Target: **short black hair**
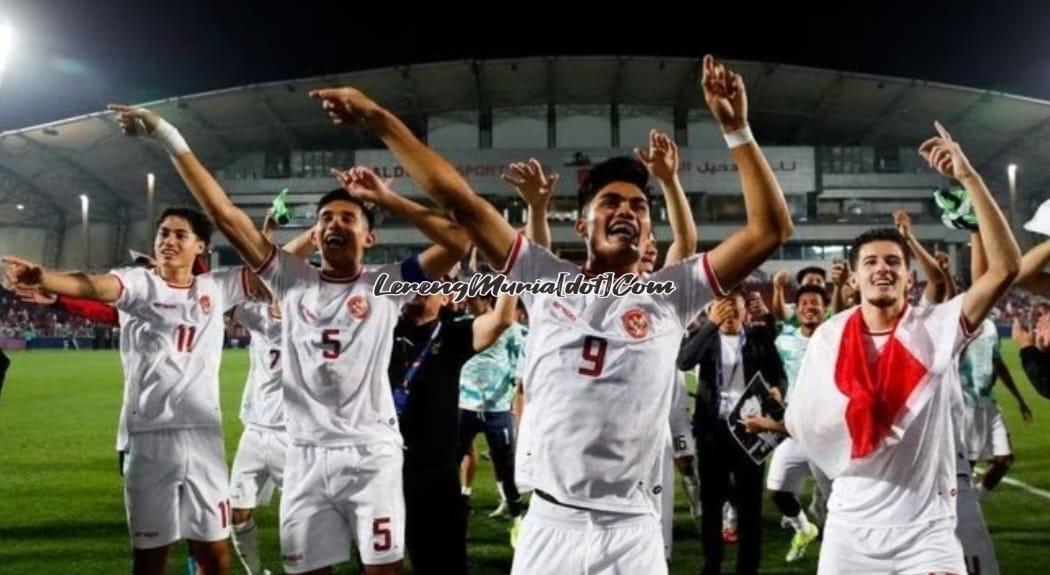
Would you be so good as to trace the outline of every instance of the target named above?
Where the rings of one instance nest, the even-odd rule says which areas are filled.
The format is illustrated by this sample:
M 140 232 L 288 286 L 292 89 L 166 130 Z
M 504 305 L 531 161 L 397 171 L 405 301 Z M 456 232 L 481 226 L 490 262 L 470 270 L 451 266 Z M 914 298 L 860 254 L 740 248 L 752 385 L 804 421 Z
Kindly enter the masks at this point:
M 878 241 L 890 241 L 898 244 L 902 250 L 906 266 L 910 269 L 910 251 L 905 239 L 898 230 L 894 228 L 885 227 L 883 228 L 876 228 L 866 231 L 855 238 L 850 249 L 849 258 L 850 264 L 854 270 L 857 269 L 860 249 L 866 244 Z
M 810 284 L 799 287 L 795 294 L 795 304 L 797 305 L 802 295 L 811 293 L 820 295 L 824 305 L 826 306 L 830 303 L 830 299 L 825 289 L 819 286 Z
M 372 230 L 374 226 L 374 215 L 371 209 L 360 199 L 351 195 L 348 191 L 343 188 L 338 188 L 328 192 L 317 202 L 316 213 L 319 213 L 326 205 L 335 201 L 346 201 L 358 206 L 363 213 L 367 221 L 368 229 Z
M 601 189 L 614 182 L 626 182 L 637 186 L 649 201 L 650 192 L 648 184 L 649 180 L 649 173 L 644 164 L 635 158 L 624 156 L 611 158 L 592 167 L 577 192 L 578 208 L 581 219 L 587 205 Z
M 210 245 L 210 239 L 214 230 L 214 226 L 210 219 L 201 211 L 195 208 L 186 206 L 176 206 L 166 208 L 157 219 L 155 223 L 155 228 L 158 229 L 163 221 L 169 217 L 180 217 L 188 222 L 193 233 L 208 246 Z
M 797 285 L 801 285 L 804 277 L 812 273 L 818 274 L 826 283 L 827 277 L 827 272 L 823 267 L 817 266 L 807 266 L 798 271 L 795 277 Z

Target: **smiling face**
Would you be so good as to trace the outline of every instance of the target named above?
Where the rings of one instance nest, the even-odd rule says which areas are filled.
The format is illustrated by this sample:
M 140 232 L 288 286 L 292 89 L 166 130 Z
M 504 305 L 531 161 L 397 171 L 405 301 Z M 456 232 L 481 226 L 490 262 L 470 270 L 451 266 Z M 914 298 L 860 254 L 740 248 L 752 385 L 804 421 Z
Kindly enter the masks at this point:
M 826 309 L 825 299 L 821 294 L 812 292 L 799 294 L 796 304 L 796 314 L 799 320 L 800 325 L 807 328 L 814 329 L 820 325 L 824 318 Z
M 373 246 L 376 238 L 370 229 L 367 217 L 361 206 L 351 201 L 335 200 L 326 204 L 319 210 L 313 233 L 313 240 L 316 248 L 322 255 L 324 262 L 334 270 L 349 273 L 355 272 L 359 262 L 363 262 L 364 250 Z
M 195 234 L 189 221 L 179 216 L 167 216 L 158 225 L 154 246 L 154 257 L 158 266 L 167 267 L 174 269 L 191 268 L 196 257 L 204 252 L 207 246 L 204 241 Z
M 600 267 L 628 267 L 636 264 L 641 260 L 651 235 L 651 225 L 648 196 L 636 185 L 628 182 L 614 181 L 600 189 L 581 212 L 582 219 L 576 222 L 576 232 L 587 241 L 589 258 Z
M 911 285 L 912 280 L 907 260 L 900 244 L 891 240 L 875 240 L 863 244 L 859 247 L 855 271 L 851 279 L 851 285 L 859 292 L 862 303 L 882 308 L 891 307 L 904 300 L 905 294 Z

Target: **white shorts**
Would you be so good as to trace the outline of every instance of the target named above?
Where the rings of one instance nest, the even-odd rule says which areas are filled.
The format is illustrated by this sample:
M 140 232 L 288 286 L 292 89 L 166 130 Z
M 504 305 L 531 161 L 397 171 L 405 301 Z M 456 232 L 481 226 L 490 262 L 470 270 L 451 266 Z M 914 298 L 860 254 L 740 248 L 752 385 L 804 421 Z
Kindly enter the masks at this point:
M 871 527 L 843 524 L 836 521 L 833 514 L 827 521 L 819 554 L 818 575 L 920 575 L 948 573 L 963 575 L 967 573 L 961 545 L 955 534 L 955 518 L 948 518 L 912 525 L 888 527 Z
M 995 401 L 982 401 L 975 406 L 966 410 L 966 425 L 969 432 L 969 461 L 981 461 L 1000 456 L 1007 456 L 1012 454 L 1008 430 L 998 405 Z
M 956 500 L 958 520 L 956 530 L 956 534 L 961 543 L 968 572 L 983 575 L 999 575 L 999 568 L 992 541 L 975 493 L 968 476 L 959 476 L 958 481 L 958 496 Z
M 787 438 L 774 450 L 767 475 L 766 488 L 771 491 L 791 492 L 797 495 L 801 494 L 805 480 L 808 476 L 812 475 L 810 462 L 797 442 L 791 438 Z
M 235 509 L 251 509 L 269 503 L 275 488 L 281 488 L 284 471 L 286 453 L 289 442 L 287 432 L 247 425 L 241 435 L 231 470 L 231 501 Z
M 134 549 L 148 549 L 165 546 L 182 539 L 205 542 L 221 541 L 229 537 L 231 511 L 228 480 L 222 433 L 220 428 L 199 428 L 143 432 L 129 435 L 128 454 L 125 460 L 124 491 L 127 516 Z
M 404 552 L 405 511 L 402 474 L 403 452 L 400 446 L 391 441 L 360 446 L 332 447 L 292 444 L 287 451 L 284 485 L 280 508 L 280 533 L 282 557 L 286 573 L 302 573 L 348 561 L 350 557 L 350 543 L 355 541 L 364 565 L 382 565 L 402 560 Z
M 663 552 L 663 539 L 658 519 L 652 514 L 636 515 L 578 510 L 554 504 L 534 495 L 524 519 L 513 561 L 511 575 L 557 575 L 583 573 L 590 575 L 666 575 L 667 567 Z

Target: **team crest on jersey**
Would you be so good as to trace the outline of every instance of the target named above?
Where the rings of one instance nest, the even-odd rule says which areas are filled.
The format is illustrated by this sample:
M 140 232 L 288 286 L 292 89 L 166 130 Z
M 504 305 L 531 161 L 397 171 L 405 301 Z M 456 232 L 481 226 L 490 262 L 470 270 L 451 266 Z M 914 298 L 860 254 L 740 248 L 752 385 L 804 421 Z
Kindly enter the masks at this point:
M 361 295 L 356 295 L 349 299 L 347 303 L 348 310 L 353 317 L 359 320 L 363 319 L 368 315 L 369 309 L 369 305 L 365 297 Z
M 649 316 L 647 312 L 641 309 L 634 308 L 625 312 L 621 318 L 624 329 L 630 336 L 636 339 L 642 339 L 647 335 L 650 325 Z
M 204 295 L 199 298 L 198 302 L 200 307 L 205 314 L 209 314 L 212 308 L 212 302 L 210 296 Z

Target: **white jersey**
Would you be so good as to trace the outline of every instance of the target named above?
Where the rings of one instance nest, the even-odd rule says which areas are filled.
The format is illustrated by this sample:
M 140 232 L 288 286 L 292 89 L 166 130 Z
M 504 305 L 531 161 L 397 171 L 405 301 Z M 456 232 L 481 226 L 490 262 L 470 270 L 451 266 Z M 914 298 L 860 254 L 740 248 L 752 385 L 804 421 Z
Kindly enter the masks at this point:
M 195 276 L 187 286 L 176 286 L 168 283 L 154 271 L 138 267 L 114 269 L 111 273 L 121 282 L 121 291 L 115 303 L 122 327 L 120 346 L 125 385 L 122 420 L 131 434 L 156 430 L 221 426 L 221 412 L 218 389 L 224 334 L 224 312 L 246 299 L 245 269 L 240 267 L 219 270 Z
M 267 428 L 283 430 L 285 426 L 285 416 L 283 404 L 283 393 L 281 377 L 281 319 L 271 313 L 269 304 L 263 302 L 251 301 L 236 307 L 233 316 L 250 334 L 249 363 L 249 372 L 242 398 L 240 417 L 242 422 Z
M 387 372 L 392 350 L 394 329 L 399 318 L 400 306 L 413 296 L 374 296 L 373 287 L 379 275 L 388 274 L 391 281 L 402 281 L 401 264 L 391 264 L 376 269 L 364 268 L 358 277 L 345 280 L 330 279 L 301 259 L 275 247 L 257 272 L 280 301 L 282 310 L 282 376 L 288 432 L 293 442 L 321 446 L 363 445 L 383 441 L 402 443 Z
M 689 395 L 685 385 L 685 378 L 681 372 L 676 372 L 670 416 L 670 430 L 674 457 L 679 457 L 695 455 L 695 439 L 693 435 L 689 409 Z
M 518 450 L 518 468 L 528 474 L 523 482 L 566 504 L 602 511 L 625 513 L 651 512 L 651 476 L 668 438 L 672 390 L 676 375 L 675 363 L 684 329 L 718 288 L 708 266 L 706 255 L 702 254 L 656 272 L 649 279 L 654 282 L 673 281 L 677 289 L 671 294 L 599 298 L 593 295 L 574 295 L 563 298 L 545 294 L 521 294 L 530 316 L 530 335 L 527 345 L 525 374 L 529 444 Z M 517 237 L 505 270 L 511 280 L 555 279 L 563 271 L 573 276 L 581 270 L 521 236 Z

